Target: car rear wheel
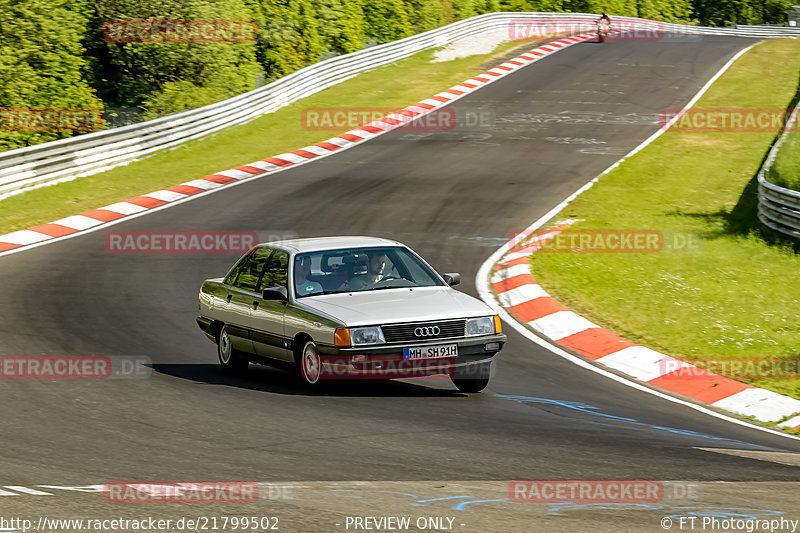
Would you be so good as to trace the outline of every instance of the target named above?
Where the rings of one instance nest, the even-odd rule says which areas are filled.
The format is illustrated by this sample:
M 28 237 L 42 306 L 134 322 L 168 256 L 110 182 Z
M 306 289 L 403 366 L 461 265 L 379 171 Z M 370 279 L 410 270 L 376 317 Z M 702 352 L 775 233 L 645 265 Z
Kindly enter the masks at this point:
M 304 344 L 297 361 L 298 371 L 300 378 L 308 385 L 314 386 L 320 382 L 322 371 L 322 363 L 316 345 L 312 340 L 307 340 Z
M 223 371 L 240 374 L 247 371 L 249 364 L 248 359 L 240 352 L 233 348 L 230 337 L 225 326 L 223 325 L 217 337 L 218 355 L 220 366 Z

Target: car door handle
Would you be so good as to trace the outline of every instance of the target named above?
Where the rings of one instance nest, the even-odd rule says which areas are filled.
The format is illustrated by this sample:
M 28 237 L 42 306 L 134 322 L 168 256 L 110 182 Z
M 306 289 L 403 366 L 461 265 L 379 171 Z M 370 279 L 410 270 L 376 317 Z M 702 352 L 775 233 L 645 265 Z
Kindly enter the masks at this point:
M 231 302 L 232 296 L 230 293 L 228 296 L 227 294 L 227 302 L 229 303 Z

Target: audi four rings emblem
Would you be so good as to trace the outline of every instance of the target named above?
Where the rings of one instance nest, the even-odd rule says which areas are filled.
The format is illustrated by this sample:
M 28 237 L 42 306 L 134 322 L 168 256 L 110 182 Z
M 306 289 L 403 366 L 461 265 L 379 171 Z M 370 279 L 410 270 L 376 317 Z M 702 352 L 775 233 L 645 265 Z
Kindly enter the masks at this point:
M 423 337 L 439 335 L 440 333 L 440 328 L 437 326 L 430 327 L 418 327 L 414 329 L 414 335 L 418 337 Z

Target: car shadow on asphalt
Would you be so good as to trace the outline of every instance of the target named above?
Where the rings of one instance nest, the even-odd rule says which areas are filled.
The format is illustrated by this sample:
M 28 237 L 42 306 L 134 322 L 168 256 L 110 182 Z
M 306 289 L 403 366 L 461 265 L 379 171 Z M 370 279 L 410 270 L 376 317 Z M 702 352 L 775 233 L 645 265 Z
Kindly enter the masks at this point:
M 278 394 L 307 396 L 376 397 L 442 397 L 449 398 L 470 396 L 457 390 L 439 388 L 443 386 L 452 387 L 448 378 L 434 378 L 418 379 L 414 382 L 391 380 L 339 380 L 324 382 L 314 387 L 306 385 L 290 371 L 259 365 L 251 365 L 246 374 L 240 376 L 227 374 L 221 371 L 218 365 L 212 364 L 153 364 L 152 367 L 155 372 L 200 383 L 221 386 L 226 386 Z

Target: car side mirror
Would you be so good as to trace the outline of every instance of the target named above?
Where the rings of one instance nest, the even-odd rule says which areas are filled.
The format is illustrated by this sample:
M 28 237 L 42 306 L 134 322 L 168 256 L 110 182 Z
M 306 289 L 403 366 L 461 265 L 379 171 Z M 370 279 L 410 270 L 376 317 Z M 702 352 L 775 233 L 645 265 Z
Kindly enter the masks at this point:
M 461 281 L 461 277 L 459 273 L 443 273 L 443 278 L 448 285 L 451 286 L 459 285 Z
M 281 286 L 271 287 L 265 288 L 262 295 L 264 300 L 271 300 L 288 301 L 288 296 L 286 288 Z

